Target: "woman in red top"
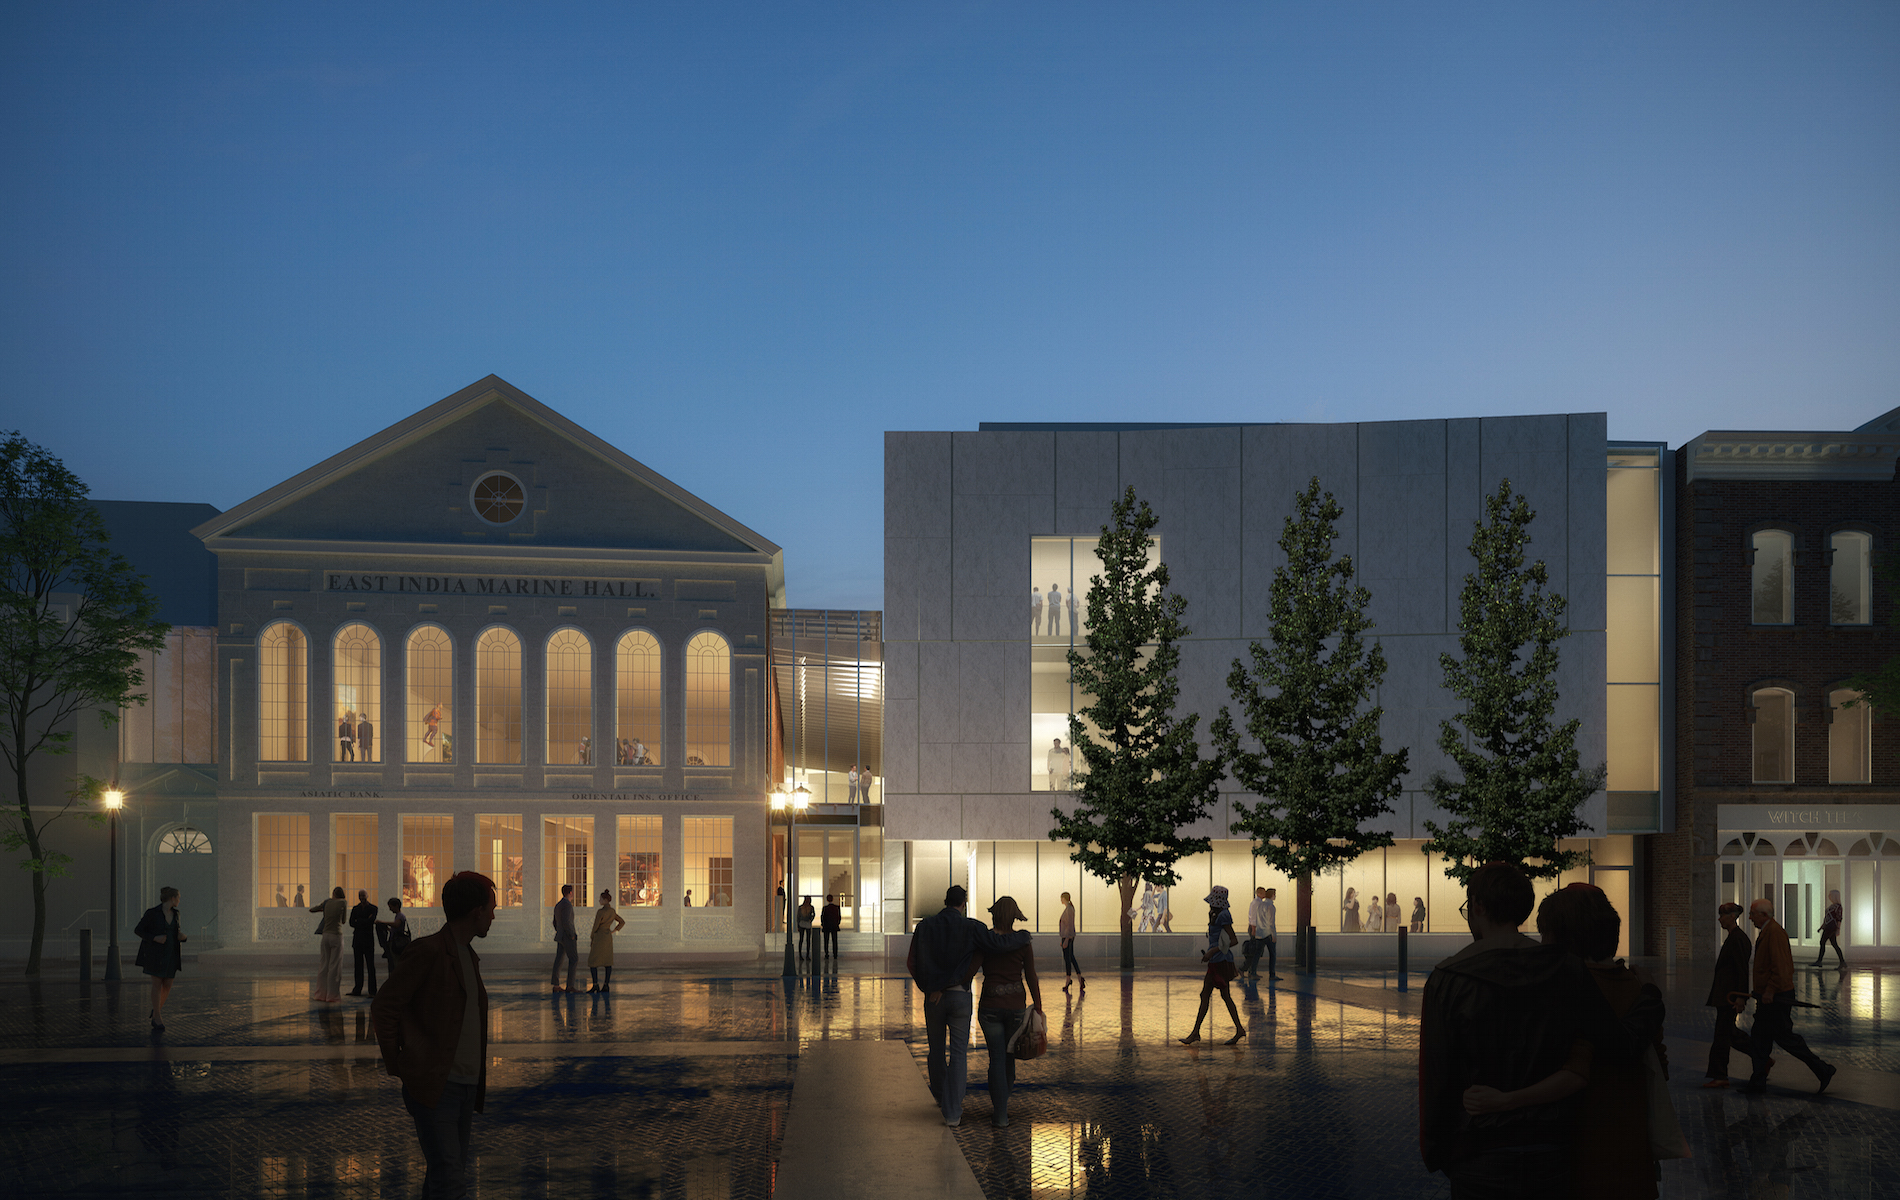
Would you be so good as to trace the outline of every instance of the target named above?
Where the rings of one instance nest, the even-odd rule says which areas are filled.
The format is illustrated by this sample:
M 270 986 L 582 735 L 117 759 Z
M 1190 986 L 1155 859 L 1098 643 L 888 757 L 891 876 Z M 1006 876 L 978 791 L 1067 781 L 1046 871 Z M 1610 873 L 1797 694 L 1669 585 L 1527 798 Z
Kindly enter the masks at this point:
M 977 1016 L 989 1057 L 988 1086 L 993 1105 L 993 1124 L 1000 1129 L 1008 1125 L 1007 1107 L 1014 1076 L 1014 1060 L 1009 1053 L 1009 1042 L 1025 1020 L 1028 1010 L 1043 1011 L 1031 945 L 1026 945 L 1002 954 L 981 953 L 981 964 L 984 980 Z M 1002 896 L 989 909 L 994 928 L 998 934 L 1011 934 L 1015 921 L 1028 920 L 1012 897 Z

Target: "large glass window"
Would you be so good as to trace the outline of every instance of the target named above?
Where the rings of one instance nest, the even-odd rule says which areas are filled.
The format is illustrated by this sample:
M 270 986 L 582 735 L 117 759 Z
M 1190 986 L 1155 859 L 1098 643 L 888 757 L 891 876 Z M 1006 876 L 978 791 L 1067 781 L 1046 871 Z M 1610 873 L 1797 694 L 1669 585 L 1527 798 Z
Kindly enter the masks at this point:
M 333 880 L 335 886 L 342 886 L 352 904 L 359 889 L 367 892 L 372 902 L 380 905 L 385 898 L 380 891 L 378 865 L 378 816 L 374 814 L 335 814 L 332 819 Z
M 1838 625 L 1858 625 L 1871 623 L 1871 535 L 1861 532 L 1846 531 L 1833 534 L 1830 539 L 1830 621 Z
M 1771 687 L 1757 690 L 1753 694 L 1755 720 L 1753 730 L 1753 781 L 1758 782 L 1793 782 L 1793 765 L 1794 695 L 1785 688 Z
M 570 899 L 577 908 L 590 906 L 593 898 L 589 885 L 593 847 L 594 820 L 591 816 L 544 817 L 543 842 L 544 864 L 544 904 L 550 907 L 560 900 L 560 887 L 569 883 L 575 889 Z
M 732 838 L 734 821 L 728 817 L 687 817 L 683 819 L 684 884 L 695 906 L 714 907 L 730 907 L 733 901 Z
M 617 818 L 618 850 L 618 893 L 620 907 L 659 907 L 662 897 L 661 816 L 622 815 Z
M 341 628 L 334 639 L 332 661 L 333 687 L 333 719 L 337 736 L 336 751 L 338 762 L 381 762 L 375 724 L 381 712 L 381 641 L 376 631 L 366 624 L 350 623 Z
M 656 766 L 661 764 L 662 724 L 660 647 L 654 636 L 646 631 L 634 630 L 623 634 L 616 646 L 616 765 L 635 766 Z
M 1029 624 L 1031 672 L 1030 787 L 1038 791 L 1067 791 L 1085 764 L 1071 744 L 1069 716 L 1092 704 L 1094 699 L 1073 689 L 1067 658 L 1068 651 L 1083 644 L 1089 631 L 1086 607 L 1088 590 L 1102 570 L 1096 551 L 1099 538 L 1039 537 L 1031 539 L 1031 586 Z M 1149 568 L 1160 561 L 1160 539 L 1150 538 Z
M 303 629 L 286 621 L 267 626 L 259 637 L 259 761 L 308 761 L 308 651 Z
M 547 738 L 546 763 L 551 764 L 591 765 L 596 761 L 592 739 L 592 645 L 586 635 L 575 629 L 559 629 L 550 636 L 546 650 L 547 688 Z
M 504 627 L 491 627 L 480 635 L 477 644 L 477 763 L 521 763 L 521 645 L 514 632 Z
M 1643 814 L 1634 820 L 1647 831 L 1659 820 L 1662 731 L 1660 697 L 1662 647 L 1661 572 L 1661 447 L 1644 445 L 1616 445 L 1609 451 L 1606 484 L 1606 638 L 1608 790 L 1641 795 L 1612 796 L 1612 812 L 1628 810 Z M 1404 897 L 1407 927 L 1418 892 Z
M 1752 622 L 1756 624 L 1792 624 L 1792 578 L 1793 540 L 1791 534 L 1777 530 L 1764 530 L 1753 535 L 1751 572 Z
M 446 630 L 434 625 L 421 625 L 412 630 L 407 640 L 406 682 L 408 739 L 407 760 L 412 763 L 453 761 L 454 645 Z
M 437 906 L 440 885 L 454 874 L 453 855 L 453 816 L 448 814 L 406 814 L 401 817 L 402 900 L 405 908 L 432 908 Z
M 520 907 L 524 901 L 523 818 L 518 815 L 479 815 L 478 820 L 477 869 L 497 883 L 498 907 L 506 908 Z
M 258 907 L 309 906 L 306 886 L 309 868 L 309 818 L 307 814 L 258 814 L 256 822 Z
M 686 766 L 730 766 L 731 684 L 730 650 L 727 641 L 716 633 L 705 631 L 694 636 L 687 645 L 685 656 L 687 700 L 686 715 Z
M 1829 783 L 1865 783 L 1871 781 L 1871 707 L 1862 701 L 1860 692 L 1849 689 L 1837 689 L 1829 693 L 1830 724 L 1828 732 Z M 1855 702 L 1852 707 L 1843 707 L 1850 702 Z

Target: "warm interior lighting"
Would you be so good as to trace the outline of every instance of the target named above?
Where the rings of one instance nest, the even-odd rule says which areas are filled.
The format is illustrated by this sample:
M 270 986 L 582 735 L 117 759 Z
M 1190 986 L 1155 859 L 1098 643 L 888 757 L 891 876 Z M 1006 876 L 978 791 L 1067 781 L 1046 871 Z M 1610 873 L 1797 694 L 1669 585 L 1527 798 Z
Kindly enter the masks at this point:
M 124 805 L 124 792 L 117 788 L 112 788 L 105 791 L 102 798 L 104 806 L 110 810 L 118 810 Z

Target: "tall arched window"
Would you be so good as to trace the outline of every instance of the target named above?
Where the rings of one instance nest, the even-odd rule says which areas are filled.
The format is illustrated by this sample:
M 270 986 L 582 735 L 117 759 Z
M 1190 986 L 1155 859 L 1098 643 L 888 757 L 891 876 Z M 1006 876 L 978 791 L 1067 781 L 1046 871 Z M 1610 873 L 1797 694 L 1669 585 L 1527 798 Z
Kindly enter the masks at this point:
M 286 621 L 267 626 L 259 636 L 258 756 L 260 761 L 308 761 L 308 648 L 303 629 Z
M 377 723 L 381 718 L 381 641 L 376 631 L 366 624 L 350 623 L 339 629 L 334 640 L 332 660 L 333 688 L 333 725 L 336 736 L 336 761 L 381 762 Z
M 513 631 L 503 627 L 491 627 L 479 636 L 476 648 L 477 753 L 475 761 L 479 763 L 519 763 L 521 759 L 521 648 L 519 639 Z
M 406 650 L 407 761 L 413 763 L 453 762 L 454 643 L 447 631 L 439 626 L 426 624 L 414 628 L 408 636 Z
M 1830 539 L 1830 623 L 1838 625 L 1862 625 L 1871 623 L 1871 535 L 1864 532 L 1842 531 L 1833 534 Z
M 1753 740 L 1753 782 L 1793 782 L 1794 693 L 1782 687 L 1764 687 L 1753 692 L 1752 697 L 1754 711 Z
M 688 642 L 685 653 L 686 696 L 685 745 L 685 766 L 731 766 L 731 674 L 729 645 L 721 635 L 707 631 L 697 634 Z
M 592 642 L 577 629 L 558 629 L 549 637 L 546 648 L 546 711 L 547 732 L 546 761 L 549 765 L 562 764 L 590 765 L 597 761 L 592 744 Z
M 1791 534 L 1778 530 L 1764 530 L 1753 534 L 1751 572 L 1752 624 L 1789 624 L 1793 622 L 1792 609 L 1793 539 Z
M 619 640 L 616 649 L 616 739 L 615 762 L 620 765 L 660 765 L 663 737 L 661 694 L 661 661 L 659 644 L 652 634 L 639 630 L 626 632 Z
M 1828 694 L 1830 723 L 1828 733 L 1830 783 L 1871 783 L 1871 729 L 1872 709 L 1859 692 L 1851 689 L 1835 689 Z M 1850 702 L 1854 702 L 1852 707 L 1843 707 Z

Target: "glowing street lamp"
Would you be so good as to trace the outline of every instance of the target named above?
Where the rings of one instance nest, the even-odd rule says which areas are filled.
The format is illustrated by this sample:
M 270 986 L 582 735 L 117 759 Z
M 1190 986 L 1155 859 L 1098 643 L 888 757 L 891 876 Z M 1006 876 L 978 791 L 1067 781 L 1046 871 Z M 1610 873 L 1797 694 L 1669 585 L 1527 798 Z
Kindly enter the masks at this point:
M 770 797 L 770 808 L 776 812 L 789 812 L 787 838 L 785 936 L 783 977 L 795 977 L 798 973 L 793 939 L 794 911 L 794 898 L 796 894 L 795 861 L 796 816 L 810 805 L 810 790 L 801 784 L 789 794 L 781 788 L 775 788 Z
M 117 831 L 119 814 L 124 805 L 125 793 L 117 787 L 116 783 L 104 793 L 102 799 L 109 816 L 110 838 L 109 928 L 104 979 L 108 982 L 120 981 L 121 977 L 120 953 L 117 936 L 118 929 L 117 864 Z

